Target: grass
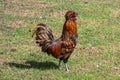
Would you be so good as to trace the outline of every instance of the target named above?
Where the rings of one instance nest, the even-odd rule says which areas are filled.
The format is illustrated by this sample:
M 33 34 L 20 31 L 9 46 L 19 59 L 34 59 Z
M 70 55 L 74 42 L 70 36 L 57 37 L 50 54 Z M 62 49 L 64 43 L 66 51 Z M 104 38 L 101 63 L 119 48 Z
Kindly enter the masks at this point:
M 33 0 L 35 1 L 29 0 L 6 0 L 0 2 L 0 20 L 1 18 L 0 26 L 1 24 L 0 31 L 0 80 L 120 80 L 120 5 L 120 1 L 118 0 L 90 0 L 92 1 L 86 0 L 43 0 Z M 75 50 L 72 54 L 70 58 L 68 63 L 70 68 L 70 73 L 66 73 L 63 67 L 63 70 L 58 70 L 58 60 L 42 52 L 41 52 L 40 48 L 36 45 L 34 40 L 31 36 L 31 32 L 28 32 L 29 28 L 35 23 L 40 21 L 45 23 L 51 26 L 51 28 L 53 31 L 56 38 L 60 37 L 64 21 L 64 15 L 67 10 L 74 10 L 79 12 L 78 21 L 78 42 L 77 46 Z

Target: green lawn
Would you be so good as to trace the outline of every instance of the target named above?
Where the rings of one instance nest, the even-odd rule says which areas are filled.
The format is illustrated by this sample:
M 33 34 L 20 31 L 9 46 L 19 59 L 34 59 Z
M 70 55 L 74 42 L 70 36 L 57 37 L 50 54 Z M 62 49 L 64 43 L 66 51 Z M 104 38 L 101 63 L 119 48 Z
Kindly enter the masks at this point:
M 120 80 L 120 0 L 5 0 L 0 2 L 0 56 L 0 80 Z M 78 24 L 78 42 L 77 46 L 75 50 L 72 54 L 69 60 L 68 64 L 70 69 L 70 73 L 66 73 L 65 69 L 59 70 L 58 67 L 58 61 L 60 61 L 56 59 L 51 56 L 49 56 L 45 53 L 41 52 L 40 48 L 35 44 L 35 40 L 31 36 L 32 32 L 31 34 L 28 30 L 34 23 L 39 22 L 43 22 L 49 25 L 51 25 L 50 26 L 54 33 L 53 33 L 57 40 L 61 35 L 63 24 L 65 20 L 64 15 L 67 10 L 74 10 L 78 12 L 79 14 L 77 22 Z

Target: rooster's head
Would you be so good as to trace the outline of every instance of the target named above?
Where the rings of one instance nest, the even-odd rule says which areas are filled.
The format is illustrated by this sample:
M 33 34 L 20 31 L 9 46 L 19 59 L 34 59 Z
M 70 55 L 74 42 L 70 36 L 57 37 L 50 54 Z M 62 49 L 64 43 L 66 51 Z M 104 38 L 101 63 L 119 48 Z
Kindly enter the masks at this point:
M 71 20 L 76 21 L 77 19 L 77 17 L 78 13 L 74 11 L 70 10 L 66 12 L 65 16 L 66 20 Z

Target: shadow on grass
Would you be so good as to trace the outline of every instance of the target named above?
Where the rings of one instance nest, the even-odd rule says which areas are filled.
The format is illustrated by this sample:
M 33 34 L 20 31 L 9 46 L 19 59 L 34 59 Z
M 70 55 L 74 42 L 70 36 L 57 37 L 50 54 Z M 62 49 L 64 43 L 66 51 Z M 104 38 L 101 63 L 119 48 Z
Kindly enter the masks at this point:
M 57 69 L 58 67 L 59 66 L 52 62 L 43 62 L 31 61 L 27 61 L 24 63 L 17 63 L 11 62 L 13 63 L 9 63 L 7 64 L 11 67 L 14 67 L 24 69 L 22 68 L 28 69 L 32 68 L 45 70 L 48 69 L 54 69 L 52 68 Z

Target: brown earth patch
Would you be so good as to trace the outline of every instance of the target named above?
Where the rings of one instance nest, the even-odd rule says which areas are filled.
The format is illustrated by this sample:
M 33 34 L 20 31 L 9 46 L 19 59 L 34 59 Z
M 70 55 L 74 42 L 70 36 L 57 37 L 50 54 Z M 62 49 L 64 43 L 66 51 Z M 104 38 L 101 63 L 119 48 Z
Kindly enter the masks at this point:
M 30 0 L 32 1 L 28 0 L 30 1 L 18 0 L 6 0 L 6 4 L 12 4 L 10 5 L 16 4 L 21 6 L 25 6 L 38 7 L 51 7 L 57 4 L 53 3 L 49 2 L 49 3 L 41 1 L 37 2 Z
M 115 52 L 120 52 L 120 43 L 116 43 L 118 44 L 109 44 L 110 49 L 114 51 Z
M 114 13 L 115 17 L 120 17 L 120 10 L 118 10 Z
M 56 35 L 61 36 L 62 32 L 62 30 L 58 30 L 52 29 L 53 33 L 53 35 Z
M 20 20 L 18 21 L 9 21 L 8 23 L 11 27 L 12 28 L 16 29 L 17 28 L 25 26 L 29 25 L 28 24 L 27 22 Z
M 74 67 L 74 69 L 72 69 L 72 73 L 76 73 L 81 74 L 84 72 L 90 72 L 91 70 L 91 68 L 92 64 L 88 63 L 84 63 L 86 64 L 81 65 L 83 64 L 79 65 L 81 64 L 76 64 Z
M 90 70 L 91 64 L 89 63 L 87 63 L 83 65 L 81 69 L 83 70 L 81 71 L 89 72 Z
M 59 17 L 63 16 L 64 17 L 66 11 L 55 11 L 56 12 L 52 12 L 50 15 L 50 16 L 55 17 Z
M 30 1 L 16 0 L 6 0 L 6 4 L 4 13 L 7 15 L 11 15 L 23 17 L 32 17 L 39 16 L 40 13 L 44 13 L 47 11 L 43 8 L 55 6 L 56 4 L 57 3 L 47 2 L 40 1 L 38 2 L 34 1 L 30 0 L 32 1 L 28 0 Z M 27 7 L 34 8 L 35 6 L 35 9 L 34 10 L 30 9 L 26 9 L 26 7 L 29 8 Z M 16 5 L 19 7 L 15 7 L 11 5 Z
M 115 75 L 119 75 L 120 77 L 120 67 L 115 67 L 110 70 L 110 74 Z
M 99 48 L 95 47 L 87 46 L 89 47 L 82 47 L 79 49 L 83 52 L 93 56 L 97 56 L 101 54 L 101 50 Z
M 15 15 L 17 16 L 26 17 L 33 17 L 38 15 L 42 12 L 44 11 L 40 10 L 31 10 L 20 8 L 6 8 L 5 13 L 5 14 L 12 15 L 16 16 Z
M 93 20 L 95 21 L 86 19 L 80 19 L 78 22 L 78 24 L 83 25 L 96 25 L 94 24 L 98 25 L 102 23 L 101 22 L 100 20 Z
M 54 38 L 56 39 L 60 38 L 62 33 L 62 29 L 57 30 L 59 29 L 54 29 L 50 27 L 50 28 L 52 31 Z
M 0 65 L 2 65 L 7 62 L 10 60 L 7 58 L 3 58 L 5 57 L 0 56 Z

